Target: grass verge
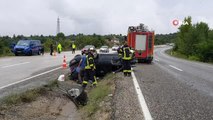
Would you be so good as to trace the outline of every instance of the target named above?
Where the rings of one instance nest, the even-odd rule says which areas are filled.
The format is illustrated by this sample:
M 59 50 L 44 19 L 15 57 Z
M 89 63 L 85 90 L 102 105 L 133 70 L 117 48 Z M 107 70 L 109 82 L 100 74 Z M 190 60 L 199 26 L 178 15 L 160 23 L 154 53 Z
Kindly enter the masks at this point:
M 46 85 L 45 85 L 42 87 L 41 87 L 34 89 L 28 90 L 22 93 L 18 94 L 14 94 L 4 97 L 0 102 L 1 103 L 0 110 L 9 108 L 15 105 L 17 105 L 23 103 L 29 103 L 36 100 L 36 98 L 37 98 L 42 95 L 45 95 L 47 91 L 53 90 L 57 85 L 57 81 L 55 80 L 56 81 L 52 81 Z
M 82 116 L 86 117 L 82 119 L 86 119 L 91 120 L 98 119 L 100 118 L 94 117 L 97 112 L 101 110 L 102 111 L 108 112 L 106 111 L 108 110 L 104 110 L 102 109 L 106 106 L 102 106 L 99 104 L 103 103 L 104 100 L 105 101 L 108 96 L 109 98 L 109 95 L 114 93 L 114 88 L 115 90 L 114 83 L 115 78 L 116 80 L 116 75 L 112 74 L 110 74 L 106 75 L 102 81 L 101 79 L 98 83 L 98 86 L 96 88 L 92 88 L 88 93 L 89 100 L 87 105 L 81 108 L 81 110 L 84 115 Z
M 179 58 L 186 59 L 187 59 L 189 58 L 185 55 L 178 52 L 176 52 L 171 49 L 164 51 L 169 55 Z

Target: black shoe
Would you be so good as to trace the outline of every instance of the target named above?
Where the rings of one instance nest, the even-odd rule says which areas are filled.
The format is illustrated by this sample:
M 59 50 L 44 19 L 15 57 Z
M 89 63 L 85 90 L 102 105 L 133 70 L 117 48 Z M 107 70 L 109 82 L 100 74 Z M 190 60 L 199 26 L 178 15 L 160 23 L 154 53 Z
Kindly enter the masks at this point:
M 127 75 L 125 72 L 124 74 L 125 78 Z
M 126 76 L 130 77 L 131 75 L 131 73 L 127 73 L 129 74 Z
M 88 85 L 84 84 L 82 86 L 83 88 L 87 88 L 85 87 Z
M 96 88 L 97 87 L 96 84 L 93 84 L 93 88 Z

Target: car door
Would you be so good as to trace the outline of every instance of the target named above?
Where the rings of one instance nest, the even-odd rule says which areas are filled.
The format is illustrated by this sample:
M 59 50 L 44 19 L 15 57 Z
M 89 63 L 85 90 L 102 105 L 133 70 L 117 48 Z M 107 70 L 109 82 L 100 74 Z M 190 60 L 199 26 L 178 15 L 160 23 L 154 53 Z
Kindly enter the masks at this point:
M 31 48 L 32 54 L 35 54 L 36 52 L 36 45 L 35 41 L 31 41 Z

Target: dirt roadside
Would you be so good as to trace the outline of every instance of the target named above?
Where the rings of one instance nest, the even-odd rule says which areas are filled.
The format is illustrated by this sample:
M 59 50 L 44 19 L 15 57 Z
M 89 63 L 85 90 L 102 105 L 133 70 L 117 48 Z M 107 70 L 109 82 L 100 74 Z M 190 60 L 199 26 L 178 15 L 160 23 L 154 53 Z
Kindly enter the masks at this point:
M 52 89 L 54 90 L 48 90 L 43 94 L 37 98 L 36 99 L 36 100 L 29 103 L 23 103 L 23 102 L 19 104 L 10 106 L 1 106 L 0 109 L 1 109 L 0 114 L 0 120 L 46 120 L 81 120 L 80 114 L 78 112 L 75 106 L 72 101 L 63 94 L 57 89 Z

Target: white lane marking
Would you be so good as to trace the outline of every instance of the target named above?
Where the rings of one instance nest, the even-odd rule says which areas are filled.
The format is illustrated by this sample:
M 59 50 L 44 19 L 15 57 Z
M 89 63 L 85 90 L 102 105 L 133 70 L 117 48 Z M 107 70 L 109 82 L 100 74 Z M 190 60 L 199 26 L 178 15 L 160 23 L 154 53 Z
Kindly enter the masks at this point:
M 159 60 L 155 58 L 156 59 L 154 60 L 159 62 Z
M 6 68 L 16 66 L 26 64 L 31 63 L 29 62 L 24 62 L 22 63 L 14 64 L 1 67 L 2 68 Z
M 0 87 L 0 90 L 13 85 L 26 81 L 39 76 L 49 73 L 62 68 L 63 67 L 59 67 L 54 69 L 38 74 L 24 79 L 10 84 Z
M 135 88 L 139 101 L 141 107 L 144 117 L 145 120 L 152 120 L 152 118 L 149 110 L 146 103 L 143 95 L 137 80 L 135 76 L 134 72 L 130 73 L 132 74 L 133 80 L 133 81 Z
M 182 71 L 183 71 L 183 70 L 171 65 L 168 65 L 171 67 L 177 70 Z

